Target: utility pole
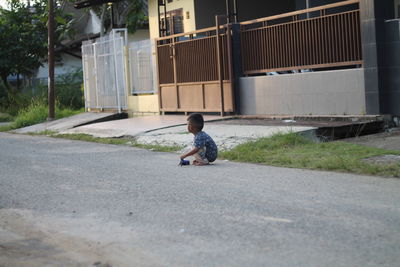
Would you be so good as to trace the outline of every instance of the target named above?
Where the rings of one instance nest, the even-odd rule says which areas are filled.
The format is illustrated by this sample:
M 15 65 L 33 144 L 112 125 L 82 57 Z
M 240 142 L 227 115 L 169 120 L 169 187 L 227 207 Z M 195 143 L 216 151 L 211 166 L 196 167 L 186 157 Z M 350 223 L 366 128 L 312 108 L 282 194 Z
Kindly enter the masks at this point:
M 49 109 L 48 120 L 54 120 L 55 118 L 55 99 L 54 72 L 54 0 L 48 0 L 48 8 L 49 12 L 48 17 L 48 70 L 49 68 L 48 77 L 48 103 Z

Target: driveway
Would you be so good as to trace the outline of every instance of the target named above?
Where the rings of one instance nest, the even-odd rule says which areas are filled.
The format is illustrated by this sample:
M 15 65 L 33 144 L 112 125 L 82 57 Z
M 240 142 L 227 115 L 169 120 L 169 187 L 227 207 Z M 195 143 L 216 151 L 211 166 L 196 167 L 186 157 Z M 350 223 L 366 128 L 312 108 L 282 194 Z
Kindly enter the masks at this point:
M 97 144 L 37 136 L 29 136 L 0 133 L 0 266 L 249 266 L 397 266 L 400 261 L 400 180 L 365 176 L 282 168 L 218 161 L 214 165 L 203 167 L 178 167 L 178 154 L 158 153 L 129 147 Z

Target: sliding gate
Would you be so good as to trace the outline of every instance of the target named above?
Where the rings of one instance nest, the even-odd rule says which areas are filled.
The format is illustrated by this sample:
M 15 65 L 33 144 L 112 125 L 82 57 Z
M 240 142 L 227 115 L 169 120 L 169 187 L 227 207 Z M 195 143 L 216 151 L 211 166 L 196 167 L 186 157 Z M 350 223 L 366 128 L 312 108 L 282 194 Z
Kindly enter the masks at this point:
M 165 37 L 157 39 L 157 56 L 159 84 L 159 90 L 160 112 L 220 112 L 221 114 L 234 111 L 234 106 L 232 80 L 230 36 L 230 30 L 225 27 L 218 26 L 197 31 Z

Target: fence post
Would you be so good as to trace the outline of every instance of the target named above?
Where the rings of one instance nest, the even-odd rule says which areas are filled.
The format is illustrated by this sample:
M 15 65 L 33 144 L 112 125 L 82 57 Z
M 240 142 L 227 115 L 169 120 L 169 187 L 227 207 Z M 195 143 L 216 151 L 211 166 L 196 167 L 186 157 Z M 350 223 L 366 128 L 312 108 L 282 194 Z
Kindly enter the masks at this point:
M 227 59 L 228 69 L 229 81 L 231 94 L 232 108 L 234 112 L 235 110 L 235 98 L 234 88 L 235 84 L 233 66 L 232 46 L 232 36 L 231 25 L 229 22 L 227 25 L 227 32 L 226 36 L 227 44 Z
M 118 113 L 121 113 L 121 107 L 120 98 L 119 89 L 118 78 L 117 63 L 117 59 L 116 44 L 115 39 L 116 41 L 114 34 L 113 35 L 113 44 L 114 60 L 114 64 L 115 80 L 114 80 L 116 87 L 117 105 L 118 109 Z
M 99 108 L 99 104 L 98 93 L 99 90 L 98 86 L 98 82 L 99 82 L 97 78 L 98 76 L 97 56 L 97 44 L 95 43 L 93 44 L 94 54 L 94 71 L 96 79 L 95 80 L 95 86 L 96 104 L 96 108 Z
M 130 69 L 130 52 L 129 47 L 130 46 L 126 45 L 124 47 L 124 56 L 125 70 L 127 70 L 123 73 L 125 73 L 126 91 L 126 96 L 130 95 L 129 94 L 128 91 L 132 89 L 131 86 Z
M 221 116 L 224 116 L 224 97 L 223 80 L 223 76 L 222 61 L 221 56 L 222 56 L 220 43 L 220 35 L 219 30 L 220 32 L 219 17 L 221 17 L 217 15 L 215 16 L 216 26 L 216 52 L 217 58 L 218 76 L 220 89 L 221 101 Z
M 87 78 L 88 74 L 87 69 L 87 53 L 85 53 L 84 47 L 86 46 L 82 45 L 82 66 L 83 74 L 84 92 L 84 96 L 85 112 L 88 112 L 88 106 L 89 106 L 88 102 L 89 98 L 89 94 L 88 90 L 89 86 L 87 82 Z M 86 72 L 86 76 L 85 74 Z
M 177 102 L 177 110 L 181 109 L 180 108 L 179 90 L 178 83 L 177 68 L 176 63 L 177 65 L 176 56 L 175 41 L 175 37 L 173 37 L 172 40 L 172 47 L 170 44 L 170 50 L 172 54 L 173 64 L 174 83 L 174 84 L 176 92 Z
M 233 92 L 232 92 L 235 96 L 234 98 L 235 112 L 240 115 L 240 79 L 243 75 L 242 62 L 241 49 L 242 49 L 241 45 L 240 32 L 240 24 L 238 23 L 234 23 L 231 25 L 232 33 L 232 48 L 233 54 L 232 52 L 233 64 L 233 73 L 234 79 L 233 86 L 234 84 Z

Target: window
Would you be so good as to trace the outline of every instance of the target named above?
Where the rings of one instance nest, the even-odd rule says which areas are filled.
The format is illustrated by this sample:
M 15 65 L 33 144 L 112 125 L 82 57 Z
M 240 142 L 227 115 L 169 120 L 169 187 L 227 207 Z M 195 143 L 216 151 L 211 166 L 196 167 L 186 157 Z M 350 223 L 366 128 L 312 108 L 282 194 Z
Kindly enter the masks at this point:
M 161 14 L 160 28 L 162 33 L 164 37 L 165 36 L 182 33 L 184 32 L 184 24 L 183 19 L 184 21 L 183 13 L 183 9 L 181 8 L 182 9 L 173 10 L 166 13 L 166 19 L 164 15 L 165 14 Z

